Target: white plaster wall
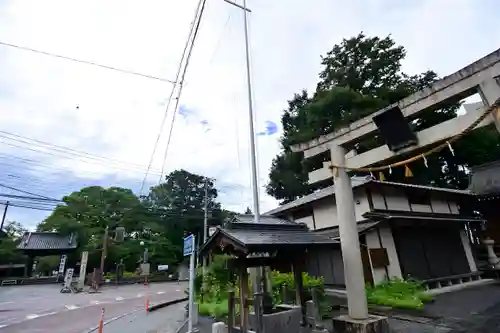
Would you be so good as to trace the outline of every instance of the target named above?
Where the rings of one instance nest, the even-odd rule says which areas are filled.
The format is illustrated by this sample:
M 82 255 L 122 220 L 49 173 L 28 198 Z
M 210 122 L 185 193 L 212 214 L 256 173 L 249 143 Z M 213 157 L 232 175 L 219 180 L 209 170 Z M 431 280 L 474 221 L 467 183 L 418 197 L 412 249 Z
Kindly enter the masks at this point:
M 334 199 L 330 197 L 313 203 L 312 202 L 316 226 L 316 230 L 337 226 L 338 226 L 336 203 Z M 369 202 L 364 188 L 360 188 L 353 191 L 354 199 L 356 220 L 359 222 L 364 220 L 362 215 L 370 210 Z
M 439 197 L 431 196 L 431 205 L 422 205 L 410 204 L 403 189 L 399 188 L 391 188 L 385 187 L 383 192 L 373 191 L 372 198 L 374 209 L 385 209 L 399 211 L 409 211 L 431 213 L 429 212 L 451 214 L 459 214 L 457 203 L 453 201 L 448 201 Z
M 338 225 L 337 214 L 335 203 L 333 198 L 327 198 L 313 203 L 313 208 L 316 224 L 316 229 L 322 229 Z
M 303 217 L 304 218 L 295 219 L 295 222 L 298 223 L 305 223 L 308 227 L 311 230 L 315 230 L 314 225 L 314 221 L 312 215 L 311 216 Z
M 373 208 L 376 209 L 384 210 L 387 209 L 385 203 L 383 194 L 377 191 L 373 191 L 371 195 L 372 195 Z
M 386 226 L 381 226 L 378 228 L 380 235 L 380 240 L 377 231 L 377 229 L 373 229 L 366 234 L 366 240 L 368 249 L 377 248 L 386 248 L 387 253 L 389 260 L 389 266 L 387 266 L 387 273 L 385 267 L 377 268 L 372 268 L 373 279 L 375 284 L 379 283 L 389 278 L 401 278 L 402 276 L 401 270 L 397 253 L 394 241 L 390 227 Z
M 459 211 L 457 203 L 453 201 L 449 201 L 449 204 L 451 211 L 452 214 L 459 214 Z
M 362 215 L 370 211 L 370 206 L 368 198 L 366 189 L 362 187 L 363 188 L 358 188 L 354 190 L 353 195 L 354 195 L 355 213 L 356 219 L 358 222 L 361 221 L 365 220 L 365 219 Z
M 403 190 L 398 188 L 392 188 L 388 187 L 384 189 L 384 193 L 387 204 L 387 210 L 404 211 L 410 211 L 410 206 L 407 198 Z
M 414 204 L 410 204 L 410 207 L 413 212 L 421 212 L 428 213 L 432 212 L 432 208 L 431 205 Z
M 476 262 L 473 255 L 469 239 L 465 230 L 462 229 L 460 232 L 460 235 L 465 253 L 468 261 L 471 272 L 476 272 L 477 270 Z
M 444 199 L 433 197 L 431 197 L 431 201 L 432 211 L 436 213 L 442 213 L 449 214 L 451 213 L 450 208 L 448 205 L 448 201 Z

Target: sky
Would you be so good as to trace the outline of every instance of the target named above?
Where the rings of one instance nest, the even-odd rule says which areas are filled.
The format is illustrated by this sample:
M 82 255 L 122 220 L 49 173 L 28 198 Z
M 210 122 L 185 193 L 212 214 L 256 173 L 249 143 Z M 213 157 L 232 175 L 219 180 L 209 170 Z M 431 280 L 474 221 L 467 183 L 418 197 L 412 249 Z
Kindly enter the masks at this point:
M 0 45 L 0 184 L 51 197 L 59 198 L 84 186 L 92 185 L 129 187 L 138 194 L 165 111 L 172 84 Z M 303 89 L 314 90 L 321 69 L 320 59 L 333 45 L 362 31 L 369 36 L 385 36 L 389 34 L 408 51 L 402 69 L 411 75 L 431 68 L 443 76 L 450 74 L 500 47 L 500 33 L 497 20 L 500 10 L 495 0 L 424 0 L 420 1 L 368 0 L 339 1 L 335 0 L 248 0 L 247 5 L 252 11 L 249 16 L 252 93 L 255 117 L 260 207 L 263 213 L 279 204 L 264 192 L 271 160 L 279 152 L 280 116 L 293 94 Z M 163 162 L 166 172 L 181 168 L 217 179 L 220 200 L 225 208 L 240 211 L 252 205 L 250 175 L 248 99 L 246 81 L 242 11 L 221 0 L 209 0 L 204 15 L 187 73 L 167 155 L 164 160 L 168 134 L 175 110 L 170 108 L 146 184 L 146 189 L 158 183 Z M 99 1 L 95 0 L 0 0 L 0 42 L 17 45 L 167 79 L 174 79 L 198 0 Z M 6 217 L 32 228 L 50 212 L 10 206 Z M 0 193 L 23 194 L 2 187 Z

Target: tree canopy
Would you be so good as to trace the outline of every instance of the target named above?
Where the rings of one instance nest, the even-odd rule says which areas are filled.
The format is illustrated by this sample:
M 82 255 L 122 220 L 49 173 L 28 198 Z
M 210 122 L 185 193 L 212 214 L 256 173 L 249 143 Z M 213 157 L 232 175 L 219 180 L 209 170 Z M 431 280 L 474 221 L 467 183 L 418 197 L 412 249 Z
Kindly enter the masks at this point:
M 22 253 L 16 250 L 17 245 L 20 239 L 26 230 L 20 223 L 13 221 L 7 221 L 5 225 L 3 230 L 5 234 L 0 236 L 0 264 L 4 264 L 17 263 L 22 260 Z
M 106 270 L 110 270 L 122 260 L 127 270 L 135 270 L 146 246 L 149 253 L 149 260 L 153 265 L 164 264 L 173 265 L 183 260 L 182 253 L 183 237 L 191 233 L 201 237 L 203 233 L 204 205 L 205 201 L 205 181 L 207 189 L 209 225 L 219 225 L 230 212 L 221 209 L 220 203 L 216 202 L 217 194 L 214 180 L 182 170 L 177 170 L 167 175 L 164 182 L 151 188 L 148 195 L 139 198 L 129 189 L 117 187 L 104 188 L 96 186 L 88 187 L 72 193 L 62 199 L 65 204 L 57 207 L 37 228 L 41 231 L 57 231 L 67 234 L 76 232 L 82 250 L 89 251 L 88 267 L 99 267 L 101 251 L 106 227 L 109 235 L 106 262 Z M 127 235 L 123 241 L 114 241 L 116 227 L 123 227 Z M 79 252 L 74 259 L 78 260 Z
M 430 70 L 422 73 L 411 75 L 400 70 L 406 54 L 404 47 L 396 44 L 392 37 L 369 37 L 361 33 L 355 37 L 344 39 L 321 58 L 322 69 L 315 92 L 311 94 L 305 90 L 295 94 L 282 114 L 283 135 L 281 139 L 282 150 L 273 160 L 269 175 L 269 182 L 266 187 L 267 193 L 285 203 L 312 192 L 316 187 L 307 185 L 308 173 L 313 167 L 317 168 L 329 157 L 321 154 L 311 160 L 305 161 L 302 153 L 291 152 L 291 146 L 331 132 L 337 129 L 362 118 L 411 94 L 429 85 L 439 79 L 438 74 Z M 443 151 L 428 158 L 428 168 L 422 163 L 412 166 L 414 177 L 410 180 L 415 183 L 446 187 L 463 188 L 467 186 L 467 167 L 484 163 L 494 160 L 500 155 L 500 138 L 493 128 L 477 130 L 458 141 L 454 148 L 455 156 L 449 151 Z M 426 113 L 411 122 L 412 129 L 419 131 L 456 116 L 460 104 L 456 103 L 442 106 L 440 110 Z M 360 153 L 383 144 L 381 138 L 376 135 L 351 148 Z M 396 170 L 390 175 L 385 176 L 393 181 L 406 181 L 402 170 Z M 325 182 L 316 186 L 326 186 L 332 182 Z

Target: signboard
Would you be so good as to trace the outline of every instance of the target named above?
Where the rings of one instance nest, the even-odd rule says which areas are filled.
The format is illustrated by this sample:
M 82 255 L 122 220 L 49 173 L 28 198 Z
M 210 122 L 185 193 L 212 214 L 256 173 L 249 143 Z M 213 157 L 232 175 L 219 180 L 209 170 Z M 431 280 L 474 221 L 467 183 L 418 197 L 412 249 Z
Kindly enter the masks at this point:
M 143 263 L 140 265 L 141 275 L 144 276 L 149 276 L 150 274 L 150 264 L 148 263 Z
M 58 272 L 59 274 L 63 274 L 64 273 L 65 265 L 67 259 L 67 255 L 62 255 L 60 261 L 59 269 Z
M 66 271 L 66 273 L 64 281 L 64 288 L 70 288 L 73 276 L 74 270 L 73 268 L 68 268 Z
M 190 256 L 194 251 L 194 247 L 195 243 L 194 242 L 195 240 L 194 235 L 190 235 L 184 238 L 184 252 L 183 250 L 184 256 Z
M 209 230 L 209 237 L 213 235 L 217 229 L 217 227 L 210 227 Z
M 78 287 L 79 289 L 83 289 L 85 282 L 86 272 L 86 268 L 88 260 L 88 251 L 84 251 L 83 253 L 82 251 L 82 257 L 80 266 L 80 270 L 78 282 Z
M 169 265 L 158 265 L 158 271 L 167 271 L 169 267 Z

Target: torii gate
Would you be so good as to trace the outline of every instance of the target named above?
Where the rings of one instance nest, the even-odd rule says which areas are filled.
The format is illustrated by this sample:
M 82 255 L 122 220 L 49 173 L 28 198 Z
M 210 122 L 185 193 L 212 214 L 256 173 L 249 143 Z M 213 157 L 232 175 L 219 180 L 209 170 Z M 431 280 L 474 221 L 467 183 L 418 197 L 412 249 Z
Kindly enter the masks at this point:
M 378 111 L 341 129 L 308 142 L 292 146 L 292 152 L 304 152 L 304 157 L 309 158 L 329 150 L 332 161 L 324 162 L 323 168 L 309 172 L 309 183 L 315 183 L 332 177 L 332 170 L 335 184 L 335 193 L 347 293 L 349 313 L 350 318 L 360 320 L 368 319 L 368 311 L 359 241 L 356 222 L 351 181 L 346 171 L 353 170 L 372 171 L 369 166 L 382 163 L 389 163 L 381 168 L 373 168 L 373 171 L 388 169 L 403 164 L 395 162 L 389 162 L 404 153 L 414 152 L 419 157 L 415 150 L 442 143 L 440 147 L 444 147 L 462 133 L 478 128 L 494 124 L 500 133 L 500 113 L 498 107 L 500 99 L 500 48 L 477 61 L 392 105 Z M 460 100 L 479 92 L 483 101 L 484 107 L 438 124 L 413 134 L 406 123 L 406 117 L 414 117 L 428 109 L 438 109 L 440 104 L 449 100 Z M 377 131 L 381 117 L 392 112 L 391 117 L 403 124 L 402 129 L 407 131 L 407 141 L 399 147 L 384 145 L 358 155 L 347 152 L 345 146 L 351 146 Z

